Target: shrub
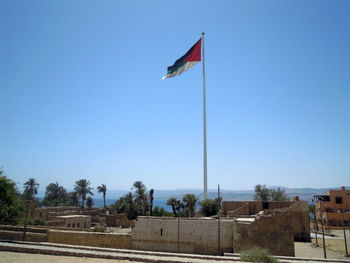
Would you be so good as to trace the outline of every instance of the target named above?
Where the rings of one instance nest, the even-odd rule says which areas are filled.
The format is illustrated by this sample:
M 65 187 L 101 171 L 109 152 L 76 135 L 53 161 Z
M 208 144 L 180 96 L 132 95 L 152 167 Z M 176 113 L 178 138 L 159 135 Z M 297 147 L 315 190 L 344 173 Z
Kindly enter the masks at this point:
M 240 255 L 241 260 L 245 262 L 263 262 L 274 263 L 278 262 L 278 260 L 269 254 L 267 250 L 266 249 L 258 248 L 253 248 L 242 252 Z
M 103 226 L 95 226 L 92 231 L 95 232 L 106 232 L 106 228 Z

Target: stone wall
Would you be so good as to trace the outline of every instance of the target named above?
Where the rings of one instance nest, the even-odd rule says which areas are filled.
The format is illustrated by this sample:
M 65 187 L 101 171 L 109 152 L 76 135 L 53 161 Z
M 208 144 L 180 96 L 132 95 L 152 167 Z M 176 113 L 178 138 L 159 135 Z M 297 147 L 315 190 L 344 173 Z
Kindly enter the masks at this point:
M 248 215 L 252 214 L 250 212 L 250 208 L 249 203 L 244 203 L 246 204 L 243 204 L 234 210 L 230 211 L 227 211 L 226 215 L 229 217 L 233 217 L 239 215 Z
M 271 201 L 267 202 L 255 201 L 245 201 L 240 202 L 232 201 L 224 201 L 223 204 L 223 214 L 227 216 L 232 218 L 243 217 L 247 215 L 255 215 L 260 211 L 264 211 L 266 215 L 273 213 L 278 210 L 287 214 L 290 218 L 294 233 L 294 240 L 297 241 L 311 242 L 310 233 L 310 223 L 309 218 L 308 207 L 307 202 L 303 201 L 297 201 L 275 202 Z
M 120 234 L 102 233 L 86 232 L 64 231 L 50 230 L 48 233 L 48 242 L 53 243 L 57 243 L 66 244 L 87 246 L 100 247 L 112 248 L 127 249 L 132 249 L 132 242 L 130 234 Z
M 24 227 L 22 226 L 3 225 L 2 225 L 0 225 L 0 230 L 12 231 L 23 232 Z M 26 231 L 29 232 L 36 233 L 47 234 L 48 230 L 46 229 L 42 229 L 42 226 L 34 226 L 36 227 L 31 226 L 27 226 Z
M 133 249 L 170 252 L 192 253 L 203 254 L 219 254 L 218 223 L 218 219 L 206 218 L 181 218 L 149 217 L 139 217 L 135 223 L 135 227 L 132 234 Z M 220 220 L 220 254 L 223 252 L 233 252 L 233 247 L 232 233 L 233 229 L 233 220 Z
M 114 214 L 112 215 L 104 215 L 105 217 L 105 222 L 107 226 L 116 227 L 120 227 L 125 228 L 134 227 L 135 225 L 134 221 L 132 220 L 128 220 L 127 216 L 124 214 Z
M 15 231 L 0 230 L 0 239 L 8 240 L 23 241 L 23 232 Z M 25 237 L 25 241 L 36 242 L 47 242 L 48 240 L 48 238 L 47 234 L 40 233 L 26 232 Z
M 289 207 L 287 208 L 282 208 L 271 210 L 267 210 L 264 212 L 272 214 L 276 211 L 283 213 L 287 214 L 286 215 L 290 220 L 290 224 L 292 228 L 294 235 L 294 241 L 296 241 L 311 242 L 310 231 L 310 223 L 308 209 L 308 205 L 306 201 L 298 201 L 300 202 L 296 202 Z
M 291 206 L 296 202 L 292 201 L 285 201 L 287 202 L 279 201 L 270 201 L 266 202 L 258 201 L 223 201 L 222 204 L 223 214 L 224 216 L 228 215 L 228 212 L 237 210 L 245 206 L 244 210 L 243 210 L 241 215 L 251 215 L 256 214 L 260 211 L 268 209 L 270 209 L 287 208 Z
M 236 253 L 256 247 L 266 248 L 272 255 L 289 256 L 295 256 L 294 248 L 293 231 L 290 221 L 290 219 L 286 213 L 280 212 L 275 212 L 274 214 L 264 215 L 258 215 L 254 221 L 238 220 L 240 219 L 235 220 L 233 227 L 233 248 Z

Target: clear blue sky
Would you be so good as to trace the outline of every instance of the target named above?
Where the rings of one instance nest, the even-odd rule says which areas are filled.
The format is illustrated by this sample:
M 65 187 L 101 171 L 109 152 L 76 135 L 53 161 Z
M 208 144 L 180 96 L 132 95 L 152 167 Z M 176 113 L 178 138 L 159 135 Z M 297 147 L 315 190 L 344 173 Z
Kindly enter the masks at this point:
M 56 181 L 71 190 L 75 181 L 81 178 L 89 179 L 95 187 L 104 182 L 109 189 L 128 189 L 135 180 L 141 180 L 151 189 L 202 188 L 202 100 L 201 63 L 178 77 L 161 81 L 168 66 L 185 53 L 200 37 L 202 30 L 207 34 L 205 40 L 207 88 L 208 158 L 208 188 L 214 188 L 219 184 L 226 189 L 252 189 L 257 183 L 290 187 L 331 187 L 350 184 L 350 1 L 314 1 L 308 0 L 242 1 L 122 1 L 62 0 L 58 1 L 36 0 L 1 0 L 0 6 L 0 165 L 9 177 L 22 184 L 30 177 L 35 177 L 43 189 L 48 184 Z

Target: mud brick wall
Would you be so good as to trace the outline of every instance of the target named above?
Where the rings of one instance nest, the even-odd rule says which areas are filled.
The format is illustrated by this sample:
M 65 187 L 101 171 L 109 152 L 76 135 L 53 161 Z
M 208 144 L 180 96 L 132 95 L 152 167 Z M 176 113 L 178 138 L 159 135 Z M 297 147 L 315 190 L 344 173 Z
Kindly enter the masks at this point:
M 132 249 L 132 244 L 131 235 L 127 234 L 120 234 L 102 233 L 84 232 L 66 231 L 62 231 L 50 230 L 48 233 L 48 242 L 53 243 L 57 243 L 66 244 L 87 246 L 100 247 L 113 248 L 128 249 Z
M 132 234 L 132 240 L 134 249 L 157 251 L 172 252 L 190 253 L 205 254 L 210 254 L 215 255 L 219 254 L 218 225 L 218 219 L 192 219 L 180 218 L 179 222 L 177 218 L 139 217 L 135 223 L 135 227 Z M 221 252 L 232 252 L 233 250 L 232 236 L 233 226 L 233 220 L 220 220 L 220 242 Z

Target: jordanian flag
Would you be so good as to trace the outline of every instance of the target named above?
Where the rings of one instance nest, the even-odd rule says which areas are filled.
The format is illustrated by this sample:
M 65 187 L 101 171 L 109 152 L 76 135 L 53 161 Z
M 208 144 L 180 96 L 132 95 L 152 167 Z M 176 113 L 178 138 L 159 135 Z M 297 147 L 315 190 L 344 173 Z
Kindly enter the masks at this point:
M 201 61 L 201 49 L 202 37 L 196 44 L 192 46 L 186 54 L 177 60 L 174 64 L 174 65 L 168 67 L 167 75 L 162 78 L 163 79 L 164 79 L 176 76 L 186 71 L 200 61 Z

